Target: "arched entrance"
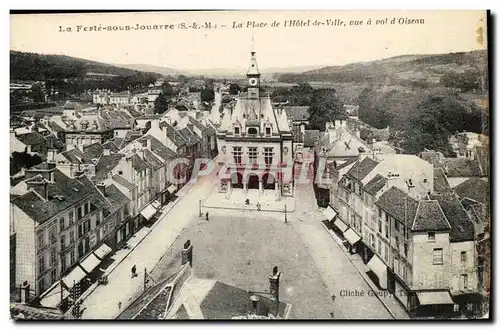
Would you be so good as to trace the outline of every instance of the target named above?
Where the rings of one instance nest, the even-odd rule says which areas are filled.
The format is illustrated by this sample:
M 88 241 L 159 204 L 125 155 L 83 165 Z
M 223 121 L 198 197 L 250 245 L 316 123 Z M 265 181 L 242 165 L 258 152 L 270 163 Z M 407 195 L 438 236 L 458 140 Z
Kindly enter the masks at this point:
M 231 183 L 233 188 L 243 188 L 243 176 L 241 173 L 237 172 L 231 174 Z
M 247 188 L 250 189 L 259 189 L 259 177 L 256 175 L 258 174 L 250 174 L 248 177 L 248 181 Z
M 275 178 L 273 174 L 269 173 L 265 173 L 262 177 L 263 188 L 266 189 L 272 190 L 275 189 Z

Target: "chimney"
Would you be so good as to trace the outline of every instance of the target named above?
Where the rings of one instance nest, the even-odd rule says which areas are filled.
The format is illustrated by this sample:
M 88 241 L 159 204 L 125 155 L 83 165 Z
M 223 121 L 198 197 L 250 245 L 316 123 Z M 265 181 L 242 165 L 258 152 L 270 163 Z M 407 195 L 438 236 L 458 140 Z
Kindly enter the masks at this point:
M 103 151 L 103 155 L 105 156 L 109 156 L 110 154 L 110 149 L 104 148 Z
M 151 139 L 147 138 L 149 139 L 146 139 L 146 148 L 149 150 L 151 150 Z
M 57 153 L 57 150 L 53 149 L 49 149 L 47 153 L 47 162 L 48 164 L 53 163 L 55 164 L 55 157 Z
M 387 177 L 387 187 L 388 189 L 392 187 L 397 179 L 399 179 L 399 174 L 394 173 L 390 172 L 388 172 Z
M 45 182 L 43 183 L 44 187 L 44 197 L 47 202 L 49 199 L 49 192 L 48 185 L 49 183 L 47 182 Z
M 105 196 L 106 196 L 106 187 L 104 183 L 105 182 L 101 182 L 97 184 L 96 185 L 97 189 Z

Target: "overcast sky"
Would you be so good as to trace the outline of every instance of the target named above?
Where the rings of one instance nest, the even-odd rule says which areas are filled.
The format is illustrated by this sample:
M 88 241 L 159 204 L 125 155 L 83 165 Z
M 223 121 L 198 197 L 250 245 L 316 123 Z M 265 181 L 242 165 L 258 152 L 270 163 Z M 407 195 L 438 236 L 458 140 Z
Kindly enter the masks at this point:
M 253 39 L 260 68 L 320 65 L 340 65 L 355 62 L 372 60 L 407 54 L 427 54 L 466 51 L 486 48 L 486 13 L 482 11 L 430 11 L 426 12 L 410 11 L 310 11 L 294 12 L 288 11 L 248 12 L 195 12 L 84 14 L 34 15 L 11 15 L 11 50 L 50 54 L 61 54 L 108 63 L 127 64 L 146 64 L 181 69 L 246 68 Z M 136 25 L 174 25 L 175 30 L 145 31 L 116 31 L 76 32 L 78 25 L 89 27 L 100 24 L 104 26 L 129 26 L 134 29 Z M 319 26 L 311 27 L 283 27 L 284 20 L 295 20 L 327 21 L 342 20 L 348 25 L 344 27 Z M 182 30 L 177 27 L 182 22 L 188 24 L 210 22 L 219 26 L 215 29 Z M 390 25 L 391 18 L 425 19 L 425 24 Z M 247 28 L 247 21 L 267 23 L 267 27 Z M 477 27 L 483 27 L 485 33 L 482 45 L 478 41 Z M 349 26 L 350 20 L 364 20 L 363 26 Z M 72 32 L 59 32 L 59 26 L 72 27 Z M 232 28 L 234 22 L 242 22 L 245 28 Z M 376 20 L 389 19 L 385 25 L 376 25 Z M 275 20 L 281 23 L 281 27 L 268 27 Z M 372 26 L 366 26 L 368 18 L 372 18 Z

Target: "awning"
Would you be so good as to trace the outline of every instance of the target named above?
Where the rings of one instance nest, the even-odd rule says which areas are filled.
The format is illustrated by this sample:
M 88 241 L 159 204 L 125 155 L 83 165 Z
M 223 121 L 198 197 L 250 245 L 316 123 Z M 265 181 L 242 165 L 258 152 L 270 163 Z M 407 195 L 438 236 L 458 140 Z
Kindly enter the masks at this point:
M 361 238 L 352 228 L 349 228 L 348 230 L 344 232 L 344 236 L 346 239 L 351 245 L 351 246 L 358 242 Z
M 177 186 L 173 184 L 171 185 L 167 188 L 167 191 L 172 194 L 173 193 L 177 190 Z
M 109 254 L 112 250 L 109 246 L 104 243 L 101 246 L 95 250 L 94 253 L 98 258 L 102 260 L 105 257 Z
M 423 292 L 417 292 L 417 294 L 419 301 L 421 305 L 427 305 L 450 304 L 454 304 L 449 292 L 447 291 L 427 291 Z
M 139 213 L 144 216 L 146 220 L 148 220 L 152 217 L 154 216 L 154 215 L 157 211 L 156 207 L 155 209 L 151 204 L 149 204 Z
M 370 260 L 367 265 L 377 276 L 379 279 L 384 278 L 386 277 L 387 269 L 386 265 L 383 262 L 377 255 L 373 255 L 373 256 Z
M 67 276 L 62 279 L 63 282 L 68 288 L 69 289 L 73 288 L 74 284 L 78 284 L 84 277 L 85 279 L 86 273 L 78 266 L 76 266 Z
M 329 205 L 328 205 L 323 212 L 323 214 L 327 220 L 332 220 L 337 214 L 337 212 Z
M 54 285 L 41 295 L 40 304 L 45 307 L 54 308 L 56 308 L 61 302 L 61 287 L 62 289 L 62 298 L 63 300 L 67 298 L 70 294 L 68 290 L 67 290 L 61 286 L 60 281 L 57 281 Z
M 88 255 L 80 264 L 86 272 L 90 273 L 91 272 L 101 263 L 101 260 L 98 258 L 92 253 Z
M 156 200 L 151 203 L 157 210 L 161 208 L 161 202 L 157 200 Z
M 348 228 L 346 224 L 340 219 L 338 218 L 334 223 L 334 224 L 341 232 L 345 232 Z

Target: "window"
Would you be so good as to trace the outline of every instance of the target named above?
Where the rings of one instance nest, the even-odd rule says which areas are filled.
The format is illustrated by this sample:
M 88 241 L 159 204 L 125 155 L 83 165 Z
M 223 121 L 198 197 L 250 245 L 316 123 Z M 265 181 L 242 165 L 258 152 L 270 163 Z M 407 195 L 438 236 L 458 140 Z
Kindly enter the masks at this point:
M 389 235 L 388 232 L 389 231 L 388 228 L 388 224 L 385 224 L 385 238 L 388 239 L 389 238 L 388 235 Z
M 44 247 L 45 245 L 45 236 L 44 231 L 43 231 L 39 233 L 37 237 L 38 241 L 38 244 L 40 248 Z
M 69 213 L 69 225 L 72 225 L 74 222 L 74 213 L 75 212 L 71 211 Z
M 70 243 L 74 243 L 75 240 L 74 235 L 74 231 L 70 231 L 69 235 L 70 237 Z
M 39 273 L 42 274 L 45 270 L 45 260 L 43 254 L 38 260 Z
M 90 212 L 90 202 L 87 203 L 83 206 L 85 206 L 85 210 L 84 214 L 86 215 L 87 214 Z
M 82 209 L 83 208 L 79 207 L 77 209 L 77 220 L 80 220 L 82 217 Z
M 118 175 L 123 175 L 123 171 L 119 170 L 121 171 L 118 171 Z
M 379 207 L 378 209 L 378 214 L 379 218 L 382 218 L 382 211 Z
M 382 250 L 382 247 L 381 242 L 382 241 L 378 240 L 378 246 L 377 250 L 378 254 L 381 254 Z
M 382 221 L 380 220 L 378 220 L 378 229 L 379 233 L 382 233 Z
M 399 231 L 399 222 L 396 220 L 394 221 L 395 225 L 395 229 L 398 233 Z
M 435 232 L 428 232 L 428 240 L 431 241 L 435 241 Z
M 50 255 L 50 264 L 52 265 L 56 263 L 57 261 L 57 252 L 55 248 L 53 248 L 52 250 L 51 248 Z
M 43 277 L 40 281 L 39 279 L 39 286 L 40 292 L 43 292 L 45 289 L 45 281 Z
M 460 277 L 460 281 L 461 289 L 465 289 L 464 290 L 468 288 L 468 275 L 466 274 L 461 274 Z
M 273 160 L 273 148 L 266 147 L 265 149 L 264 147 L 264 154 L 265 164 L 267 165 L 271 165 Z
M 265 130 L 266 136 L 270 136 L 271 134 L 271 128 L 270 127 L 266 127 Z
M 408 257 L 408 244 L 405 243 L 404 246 L 404 253 L 405 257 Z
M 385 252 L 384 257 L 385 261 L 388 261 L 388 256 L 389 252 L 387 251 L 389 251 L 388 246 L 385 246 Z
M 60 238 L 61 250 L 65 248 L 66 246 L 66 238 L 65 234 L 62 234 Z
M 373 248 L 375 248 L 375 238 L 373 234 L 370 234 L 370 243 Z
M 56 269 L 53 269 L 51 272 L 51 284 L 55 282 L 57 280 L 57 276 L 56 273 L 57 275 Z
M 78 227 L 78 237 L 81 238 L 83 236 L 84 232 L 83 224 L 80 224 Z
M 57 238 L 57 229 L 55 224 L 50 227 L 49 232 L 50 242 L 52 243 L 56 242 Z
M 249 153 L 248 151 L 249 156 L 249 160 L 251 164 L 256 163 L 257 161 L 257 147 L 249 147 Z
M 462 251 L 461 254 L 461 262 L 466 262 L 467 260 L 467 253 L 466 251 Z
M 252 127 L 248 129 L 248 135 L 251 136 L 256 136 L 258 132 L 256 128 Z
M 75 263 L 75 251 L 73 250 L 71 250 L 70 255 L 70 260 L 71 264 Z
M 62 232 L 65 228 L 65 217 L 61 217 L 59 221 L 60 223 L 60 232 Z
M 395 240 L 396 249 L 399 250 L 400 246 L 399 248 L 399 237 L 397 236 L 396 235 Z
M 234 162 L 237 164 L 241 164 L 242 156 L 242 148 L 240 147 L 233 147 L 233 152 Z
M 100 213 L 97 213 L 96 218 L 96 227 L 100 225 Z
M 61 257 L 61 272 L 64 272 L 66 270 L 67 266 L 66 261 L 66 257 Z
M 238 127 L 234 127 L 234 133 L 235 135 L 239 135 L 240 133 L 240 128 Z
M 91 219 L 87 220 L 83 223 L 84 225 L 83 224 L 83 229 L 84 233 L 88 233 L 86 232 L 90 231 L 90 220 Z
M 433 263 L 434 265 L 438 265 L 443 264 L 443 249 L 441 248 L 437 248 L 433 249 Z

